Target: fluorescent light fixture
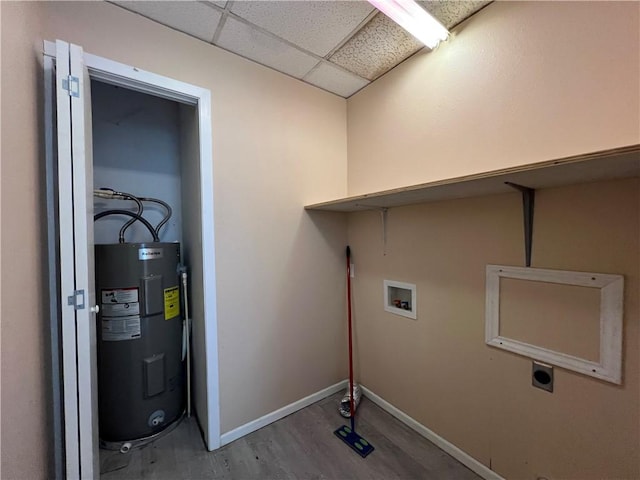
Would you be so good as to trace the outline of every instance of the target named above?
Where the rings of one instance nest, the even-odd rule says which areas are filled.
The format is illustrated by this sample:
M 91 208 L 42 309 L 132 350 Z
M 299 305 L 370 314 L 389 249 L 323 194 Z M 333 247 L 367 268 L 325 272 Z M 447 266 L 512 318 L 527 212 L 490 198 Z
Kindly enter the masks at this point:
M 406 30 L 417 39 L 431 49 L 435 48 L 440 42 L 448 38 L 449 32 L 438 20 L 431 15 L 413 0 L 367 0 L 374 6 Z

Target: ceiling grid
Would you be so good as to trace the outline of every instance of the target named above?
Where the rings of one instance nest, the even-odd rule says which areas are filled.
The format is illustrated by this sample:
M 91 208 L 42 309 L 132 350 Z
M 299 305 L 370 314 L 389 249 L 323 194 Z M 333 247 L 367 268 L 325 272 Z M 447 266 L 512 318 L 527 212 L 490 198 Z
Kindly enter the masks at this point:
M 238 0 L 234 1 L 114 1 L 115 4 L 179 31 L 345 98 L 349 97 L 424 47 L 414 38 L 364 0 Z M 433 15 L 449 30 L 491 2 L 483 0 L 434 0 L 417 2 Z

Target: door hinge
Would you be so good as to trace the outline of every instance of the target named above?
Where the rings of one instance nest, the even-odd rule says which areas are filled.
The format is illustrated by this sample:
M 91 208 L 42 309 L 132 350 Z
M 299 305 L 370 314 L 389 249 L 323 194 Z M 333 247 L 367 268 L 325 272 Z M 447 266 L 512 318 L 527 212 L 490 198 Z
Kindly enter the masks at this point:
M 80 290 L 75 290 L 71 296 L 68 296 L 68 305 L 74 306 L 74 310 L 78 310 L 85 309 L 85 290 L 84 289 Z
M 78 98 L 80 95 L 79 88 L 80 90 L 79 83 L 79 78 L 69 75 L 67 78 L 62 80 L 62 88 L 68 92 L 69 96 Z

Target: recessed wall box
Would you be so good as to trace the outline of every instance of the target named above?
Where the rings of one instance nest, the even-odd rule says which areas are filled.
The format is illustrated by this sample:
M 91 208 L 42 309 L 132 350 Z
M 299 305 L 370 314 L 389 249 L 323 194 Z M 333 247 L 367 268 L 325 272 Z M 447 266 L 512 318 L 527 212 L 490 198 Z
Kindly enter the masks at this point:
M 388 312 L 414 319 L 416 319 L 417 315 L 416 285 L 407 283 L 389 280 L 384 280 L 383 284 L 384 302 L 384 309 Z

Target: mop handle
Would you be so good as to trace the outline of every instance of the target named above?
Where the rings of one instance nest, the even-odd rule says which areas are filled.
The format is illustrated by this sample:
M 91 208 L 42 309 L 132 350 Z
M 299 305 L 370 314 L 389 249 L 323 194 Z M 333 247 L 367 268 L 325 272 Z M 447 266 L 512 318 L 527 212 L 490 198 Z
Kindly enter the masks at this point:
M 352 341 L 352 325 L 351 302 L 351 284 L 350 277 L 351 279 L 350 262 L 350 247 L 346 246 L 347 268 L 347 293 L 348 315 L 348 326 L 349 348 L 349 381 L 350 415 L 350 420 L 351 430 L 355 432 L 354 423 L 355 409 L 354 400 L 353 362 Z

